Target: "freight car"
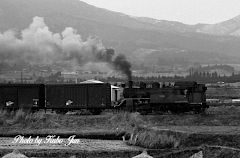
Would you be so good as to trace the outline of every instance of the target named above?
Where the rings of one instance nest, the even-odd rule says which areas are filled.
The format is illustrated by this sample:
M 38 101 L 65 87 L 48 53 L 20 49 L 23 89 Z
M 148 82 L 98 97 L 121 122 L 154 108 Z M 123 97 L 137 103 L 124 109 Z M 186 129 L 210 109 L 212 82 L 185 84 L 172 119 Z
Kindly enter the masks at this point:
M 45 108 L 45 88 L 44 84 L 0 84 L 0 108 L 13 110 L 20 109 L 18 108 L 24 109 L 37 110 L 41 108 Z
M 100 84 L 45 84 L 47 85 L 41 84 L 0 84 L 0 109 L 6 109 L 15 110 L 20 108 L 22 109 L 33 110 L 33 111 L 41 109 L 51 109 L 59 113 L 65 113 L 71 110 L 76 110 L 85 109 L 89 110 L 94 114 L 99 114 L 104 109 L 111 109 L 111 88 L 110 84 L 106 83 L 102 83 Z
M 102 110 L 111 108 L 111 88 L 110 84 L 106 83 L 97 83 L 93 84 L 55 84 L 45 85 L 46 91 L 46 108 L 55 110 L 58 113 L 65 113 L 70 110 L 75 110 L 86 109 L 90 111 L 91 113 L 96 114 L 100 114 Z
M 129 84 L 128 88 L 124 88 L 123 95 L 124 99 L 121 102 L 118 107 L 130 111 L 137 111 L 144 114 L 149 113 L 153 111 L 158 112 L 164 112 L 179 113 L 192 111 L 196 113 L 200 113 L 204 111 L 208 106 L 206 103 L 206 93 L 205 93 L 207 89 L 204 84 L 198 84 L 195 82 L 177 82 L 173 85 L 165 86 L 160 87 L 160 83 L 152 83 L 151 87 L 148 89 L 146 83 L 141 82 L 139 87 L 133 87 L 133 82 L 129 80 Z

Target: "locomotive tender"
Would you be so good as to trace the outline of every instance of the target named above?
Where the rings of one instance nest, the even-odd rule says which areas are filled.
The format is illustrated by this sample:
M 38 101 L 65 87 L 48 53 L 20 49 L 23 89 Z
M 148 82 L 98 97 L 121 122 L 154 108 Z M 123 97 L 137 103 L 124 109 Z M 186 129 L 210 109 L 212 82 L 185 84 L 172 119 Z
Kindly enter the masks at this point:
M 34 110 L 45 109 L 51 109 L 59 113 L 65 113 L 71 110 L 75 110 L 86 109 L 90 111 L 94 114 L 100 114 L 102 110 L 115 108 L 113 107 L 111 101 L 111 85 L 108 83 L 100 83 L 88 84 L 81 83 L 83 84 L 0 84 L 0 109 L 11 109 L 15 110 L 20 108 Z M 206 103 L 206 88 L 204 84 L 198 84 L 195 82 L 176 82 L 174 86 L 163 86 L 160 88 L 160 83 L 153 83 L 151 87 L 147 88 L 145 83 L 141 82 L 139 87 L 133 87 L 133 83 L 131 80 L 128 87 L 123 89 L 123 98 L 120 104 L 114 107 L 130 111 L 137 111 L 141 113 L 147 113 L 155 111 L 178 113 L 183 112 L 193 111 L 197 113 L 203 112 L 208 107 Z
M 207 87 L 203 84 L 198 84 L 194 82 L 189 81 L 177 82 L 173 85 L 165 86 L 164 84 L 160 89 L 160 84 L 156 82 L 152 84 L 150 88 L 147 88 L 146 83 L 140 82 L 140 87 L 133 87 L 133 82 L 129 80 L 129 87 L 124 89 L 123 94 L 124 98 L 119 106 L 121 108 L 125 109 L 129 111 L 137 111 L 144 114 L 149 113 L 153 111 L 167 112 L 169 111 L 173 113 L 179 113 L 192 111 L 196 113 L 200 113 L 205 111 L 205 109 L 209 107 L 206 103 L 206 93 Z

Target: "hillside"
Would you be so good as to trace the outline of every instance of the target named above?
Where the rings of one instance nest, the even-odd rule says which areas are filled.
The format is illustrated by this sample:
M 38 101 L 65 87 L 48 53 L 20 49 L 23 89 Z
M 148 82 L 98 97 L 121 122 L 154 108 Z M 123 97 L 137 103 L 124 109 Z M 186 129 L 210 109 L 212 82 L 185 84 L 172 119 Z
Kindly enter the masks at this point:
M 205 63 L 237 63 L 240 57 L 239 53 L 240 49 L 240 39 L 235 37 L 227 36 L 214 36 L 200 33 L 196 33 L 196 31 L 208 25 L 186 25 L 178 22 L 174 22 L 144 18 L 133 17 L 120 13 L 110 11 L 92 6 L 77 0 L 0 0 L 0 31 L 3 32 L 9 29 L 17 30 L 19 31 L 29 26 L 34 16 L 39 16 L 44 18 L 45 22 L 49 27 L 52 32 L 62 32 L 65 27 L 72 27 L 76 29 L 81 36 L 85 39 L 89 36 L 98 36 L 103 42 L 105 46 L 114 48 L 121 53 L 127 54 L 128 58 L 133 59 L 141 51 L 142 57 L 146 56 L 151 59 L 143 61 L 146 64 L 157 64 L 152 62 L 151 58 L 158 62 L 165 60 L 170 62 L 179 61 L 181 65 L 187 63 L 191 64 L 196 62 Z M 137 65 L 139 61 L 135 61 L 133 64 Z

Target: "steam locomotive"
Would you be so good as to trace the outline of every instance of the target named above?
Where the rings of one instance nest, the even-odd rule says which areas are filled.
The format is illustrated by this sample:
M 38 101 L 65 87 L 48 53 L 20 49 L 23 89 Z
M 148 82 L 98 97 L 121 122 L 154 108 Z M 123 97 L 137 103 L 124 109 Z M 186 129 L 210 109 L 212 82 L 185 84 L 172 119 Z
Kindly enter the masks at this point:
M 111 85 L 107 83 L 85 84 L 0 84 L 0 109 L 10 109 L 15 110 L 20 108 L 25 109 L 29 109 L 33 111 L 41 109 L 51 109 L 59 113 L 65 113 L 71 110 L 75 110 L 86 109 L 90 111 L 94 114 L 99 114 L 106 109 L 123 109 L 132 112 L 137 111 L 146 114 L 154 111 L 178 113 L 192 111 L 196 113 L 201 113 L 208 107 L 206 103 L 206 95 L 205 93 L 207 89 L 204 84 L 198 84 L 195 82 L 177 82 L 171 86 L 163 86 L 161 88 L 159 83 L 153 83 L 149 88 L 142 81 L 138 87 L 133 86 L 133 82 L 129 80 L 129 86 L 123 88 L 123 97 L 119 104 L 112 106 L 111 99 Z
M 163 85 L 160 88 L 160 84 L 156 82 L 151 85 L 148 89 L 146 83 L 140 82 L 140 87 L 133 87 L 133 82 L 129 80 L 129 84 L 128 88 L 124 88 L 123 94 L 124 98 L 120 104 L 119 107 L 126 110 L 131 111 L 137 111 L 141 113 L 146 114 L 154 111 L 157 112 L 163 112 L 180 113 L 194 111 L 192 112 L 199 113 L 204 112 L 208 106 L 206 103 L 206 93 L 207 87 L 203 84 L 199 84 L 196 82 L 187 81 L 185 82 L 177 82 L 173 85 Z

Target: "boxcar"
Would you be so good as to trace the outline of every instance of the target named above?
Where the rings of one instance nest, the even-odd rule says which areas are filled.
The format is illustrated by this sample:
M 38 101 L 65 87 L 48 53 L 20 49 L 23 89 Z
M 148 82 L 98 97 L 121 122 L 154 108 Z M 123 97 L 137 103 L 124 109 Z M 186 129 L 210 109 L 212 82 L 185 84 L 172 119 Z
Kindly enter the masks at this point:
M 51 84 L 45 85 L 46 89 L 46 108 L 50 109 L 54 109 L 56 112 L 60 113 L 64 113 L 70 110 L 88 109 L 89 110 L 94 114 L 99 114 L 103 109 L 107 109 L 111 108 L 111 88 L 110 84 L 106 83 L 98 83 L 96 84 Z
M 45 106 L 45 89 L 43 84 L 0 84 L 0 108 L 3 109 L 20 109 L 18 108 L 27 109 L 31 109 L 29 110 L 44 108 Z

